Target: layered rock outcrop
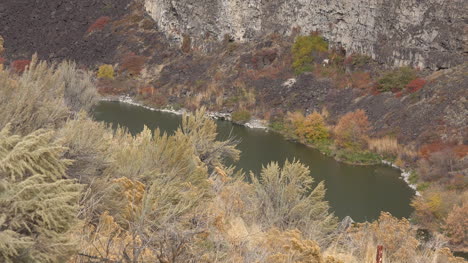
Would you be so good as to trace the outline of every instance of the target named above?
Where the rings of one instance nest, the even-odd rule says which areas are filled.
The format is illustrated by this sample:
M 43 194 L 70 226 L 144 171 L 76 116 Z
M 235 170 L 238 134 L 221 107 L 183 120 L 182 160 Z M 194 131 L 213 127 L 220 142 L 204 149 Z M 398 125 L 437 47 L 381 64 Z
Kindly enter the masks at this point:
M 383 63 L 396 66 L 409 65 L 417 67 L 434 69 L 448 68 L 461 63 L 468 58 L 468 7 L 465 0 L 296 0 L 145 0 L 145 8 L 165 33 L 176 41 L 181 41 L 184 35 L 189 35 L 195 45 L 206 48 L 209 40 L 220 40 L 228 36 L 237 41 L 251 41 L 262 35 L 272 33 L 289 34 L 294 30 L 300 29 L 303 34 L 313 31 L 319 31 L 333 45 L 342 47 L 349 53 L 361 53 L 366 54 Z

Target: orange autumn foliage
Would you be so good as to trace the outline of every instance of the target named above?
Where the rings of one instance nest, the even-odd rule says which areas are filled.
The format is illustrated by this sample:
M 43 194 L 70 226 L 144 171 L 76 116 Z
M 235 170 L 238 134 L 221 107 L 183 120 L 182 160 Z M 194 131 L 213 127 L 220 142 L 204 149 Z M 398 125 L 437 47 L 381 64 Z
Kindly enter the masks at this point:
M 364 110 L 360 109 L 353 112 L 349 112 L 340 118 L 334 130 L 337 144 L 342 147 L 346 148 L 357 149 L 361 149 L 366 146 L 368 137 L 368 133 L 371 128 L 368 118 Z
M 461 246 L 468 249 L 468 238 L 466 232 L 468 228 L 468 204 L 466 201 L 463 205 L 459 206 L 454 206 L 452 210 L 448 215 L 447 219 L 446 219 L 444 228 L 446 232 L 449 237 L 450 244 Z
M 328 139 L 329 135 L 328 130 L 325 125 L 325 121 L 322 115 L 318 112 L 314 112 L 306 116 L 301 126 L 297 128 L 297 132 L 302 136 L 309 141 L 317 142 L 322 140 Z

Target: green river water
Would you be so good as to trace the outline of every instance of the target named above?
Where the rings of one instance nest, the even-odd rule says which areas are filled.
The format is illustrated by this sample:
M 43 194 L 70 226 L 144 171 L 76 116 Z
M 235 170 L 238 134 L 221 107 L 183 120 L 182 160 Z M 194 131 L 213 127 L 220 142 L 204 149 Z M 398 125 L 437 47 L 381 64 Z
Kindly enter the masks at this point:
M 245 171 L 252 171 L 258 174 L 262 166 L 272 161 L 282 163 L 286 160 L 296 159 L 309 166 L 315 182 L 324 181 L 327 189 L 326 198 L 329 202 L 332 209 L 339 218 L 350 216 L 356 221 L 374 220 L 378 217 L 381 211 L 387 211 L 398 217 L 408 217 L 412 211 L 410 201 L 415 193 L 400 177 L 400 171 L 384 165 L 364 166 L 354 166 L 338 162 L 332 158 L 325 156 L 316 150 L 294 142 L 287 141 L 280 135 L 275 133 L 257 129 L 252 129 L 226 121 L 217 121 L 219 138 L 223 139 L 231 135 L 240 140 L 238 148 L 242 151 L 241 158 L 235 165 Z M 117 102 L 102 102 L 95 108 L 94 116 L 96 120 L 127 127 L 132 134 L 140 132 L 145 125 L 152 129 L 158 128 L 162 131 L 170 134 L 176 130 L 180 124 L 181 117 L 171 113 L 154 111 L 138 106 Z

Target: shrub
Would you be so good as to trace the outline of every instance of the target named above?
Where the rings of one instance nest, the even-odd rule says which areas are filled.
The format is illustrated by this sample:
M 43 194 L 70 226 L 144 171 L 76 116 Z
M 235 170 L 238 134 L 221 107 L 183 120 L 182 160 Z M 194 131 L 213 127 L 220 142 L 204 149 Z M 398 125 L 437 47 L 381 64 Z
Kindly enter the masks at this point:
M 314 61 L 314 53 L 324 52 L 328 52 L 328 44 L 321 36 L 315 35 L 309 36 L 301 36 L 297 37 L 295 42 L 292 48 L 293 60 L 293 68 L 297 75 L 308 71 L 312 71 L 312 64 Z
M 282 168 L 276 163 L 271 163 L 261 170 L 260 176 L 250 175 L 257 198 L 258 205 L 258 209 L 254 211 L 257 222 L 262 222 L 265 226 L 272 227 L 276 227 L 281 230 L 290 229 L 297 229 L 303 233 L 305 237 L 313 237 L 314 240 L 322 244 L 327 243 L 330 237 L 328 235 L 336 229 L 337 223 L 336 219 L 333 214 L 329 213 L 329 207 L 328 202 L 324 200 L 326 189 L 323 182 L 315 184 L 308 168 L 299 162 L 295 161 L 292 162 L 286 161 Z
M 30 64 L 31 62 L 31 60 L 16 60 L 12 62 L 11 67 L 14 72 L 19 73 L 23 73 Z
M 338 145 L 346 148 L 355 149 L 362 149 L 366 146 L 368 137 L 367 133 L 370 129 L 370 124 L 367 116 L 364 110 L 360 109 L 346 114 L 340 118 L 335 130 L 336 141 Z
M 350 65 L 359 66 L 357 67 L 363 66 L 369 63 L 372 59 L 372 58 L 366 55 L 358 54 L 352 54 L 352 55 L 348 57 L 344 60 L 344 64 L 346 65 Z
M 127 55 L 123 57 L 120 67 L 120 71 L 123 72 L 128 72 L 131 76 L 135 76 L 140 74 L 143 69 L 146 62 L 146 57 L 137 55 L 132 52 L 127 54 Z
M 189 53 L 191 49 L 192 41 L 189 35 L 185 34 L 183 37 L 183 39 L 181 48 L 184 53 Z
M 450 148 L 450 145 L 445 144 L 441 142 L 434 142 L 434 143 L 422 145 L 419 151 L 419 153 L 421 157 L 426 159 L 430 157 L 432 153 L 434 153 L 440 151 L 446 150 Z
M 92 121 L 92 119 L 87 117 L 85 112 L 80 112 L 75 120 L 69 120 L 57 133 L 57 137 L 66 149 L 65 156 L 69 159 L 73 160 L 72 164 L 68 167 L 67 174 L 68 178 L 73 179 L 77 179 L 81 184 L 88 184 L 93 180 L 93 176 L 100 176 L 111 161 L 111 153 L 110 149 L 113 131 L 105 123 Z
M 261 246 L 263 252 L 268 255 L 265 262 L 275 263 L 294 262 L 310 262 L 333 263 L 343 263 L 343 261 L 337 259 L 332 256 L 324 256 L 318 243 L 314 241 L 303 238 L 301 232 L 297 230 L 280 231 L 275 228 L 268 231 L 262 241 Z
M 366 89 L 370 87 L 371 87 L 372 79 L 370 73 L 366 72 L 353 72 L 350 77 L 351 79 L 352 86 L 353 88 L 362 89 Z
M 0 72 L 0 97 L 3 101 L 0 104 L 0 127 L 3 127 L 9 123 L 11 123 L 12 132 L 16 134 L 26 134 L 41 128 L 57 127 L 62 124 L 68 115 L 68 111 L 61 93 L 63 89 L 63 84 L 45 62 L 37 63 L 34 57 L 30 69 L 23 74 L 19 75 Z
M 385 74 L 378 80 L 378 84 L 377 89 L 382 92 L 388 92 L 386 91 L 396 92 L 404 90 L 411 81 L 417 78 L 416 71 L 409 67 L 402 67 L 393 70 Z
M 101 78 L 114 79 L 114 69 L 112 65 L 110 65 L 104 64 L 106 65 L 101 65 L 98 70 L 98 75 L 97 73 L 98 78 Z
M 154 87 L 150 85 L 146 85 L 148 86 L 139 87 L 138 90 L 138 94 L 142 95 L 146 97 L 153 95 L 154 95 L 155 91 Z
M 341 149 L 335 150 L 334 154 L 336 158 L 337 159 L 346 163 L 351 164 L 355 164 L 370 165 L 377 164 L 381 163 L 381 158 L 376 154 L 362 149 L 348 148 L 343 148 L 345 149 Z
M 466 161 L 458 157 L 451 147 L 446 149 L 436 152 L 430 154 L 428 158 L 423 159 L 418 162 L 418 172 L 425 181 L 434 181 L 443 178 L 450 178 L 453 174 L 458 172 L 462 173 L 463 170 L 466 165 Z
M 12 131 L 16 134 L 26 134 L 41 128 L 55 128 L 60 127 L 69 116 L 71 111 L 89 110 L 98 98 L 96 90 L 90 73 L 76 69 L 76 64 L 69 62 L 63 62 L 57 66 L 53 67 L 45 62 L 37 62 L 37 57 L 34 55 L 29 69 L 20 75 L 4 72 L 0 72 L 0 97 L 3 101 L 0 104 L 0 128 L 10 122 L 12 126 Z
M 241 110 L 232 113 L 232 121 L 236 122 L 237 123 L 244 123 L 248 122 L 251 118 L 251 114 L 249 111 L 245 110 Z
M 0 233 L 0 262 L 66 262 L 68 257 L 75 252 L 75 248 L 70 231 L 78 224 L 79 203 L 82 186 L 72 180 L 66 179 L 66 170 L 71 161 L 62 158 L 65 148 L 54 140 L 54 131 L 39 130 L 25 136 L 11 135 L 10 125 L 6 125 L 0 132 L 0 174 L 1 182 L 0 209 L 2 229 Z
M 431 222 L 430 218 L 434 217 L 440 219 L 442 218 L 442 200 L 441 195 L 438 191 L 437 193 L 429 193 L 425 198 L 417 197 L 414 201 L 413 199 L 412 205 L 415 209 L 416 217 L 422 220 L 427 220 Z
M 452 210 L 449 214 L 445 222 L 445 229 L 450 239 L 450 243 L 454 245 L 460 245 L 466 247 L 468 247 L 467 231 L 468 227 L 468 203 L 464 203 L 463 205 L 459 206 L 454 206 Z
M 313 113 L 303 117 L 301 113 L 297 113 L 290 115 L 291 119 L 295 128 L 296 134 L 301 138 L 306 140 L 310 142 L 321 142 L 329 138 L 329 132 L 325 124 L 324 118 L 321 114 L 317 112 L 313 112 Z
M 390 213 L 382 212 L 378 220 L 371 223 L 363 223 L 353 227 L 349 230 L 350 236 L 349 244 L 360 254 L 358 258 L 365 258 L 367 252 L 375 253 L 377 245 L 384 245 L 386 262 L 414 262 L 413 260 L 416 256 L 417 250 L 419 243 L 416 237 L 416 233 L 410 223 L 407 219 L 398 219 L 392 216 Z
M 297 112 L 292 113 L 288 112 L 287 114 L 286 121 L 287 119 L 286 125 L 286 129 L 291 133 L 290 135 L 300 136 L 299 135 L 298 130 L 301 130 L 305 119 L 305 117 L 302 113 L 297 111 Z
M 87 71 L 78 69 L 76 64 L 73 62 L 64 61 L 58 65 L 56 72 L 64 86 L 63 94 L 65 103 L 70 110 L 74 112 L 78 112 L 82 110 L 89 111 L 97 102 L 99 98 L 96 88 L 92 73 Z
M 4 50 L 4 40 L 2 36 L 0 36 L 0 54 L 2 54 Z
M 103 16 L 99 18 L 88 28 L 87 33 L 92 33 L 90 32 L 98 31 L 104 29 L 105 26 L 109 23 L 110 19 L 111 18 L 107 16 Z
M 413 80 L 408 84 L 407 85 L 407 89 L 409 93 L 413 93 L 416 92 L 424 87 L 426 83 L 426 80 L 419 78 L 417 78 Z
M 446 190 L 442 187 L 434 184 L 430 185 L 426 183 L 418 184 L 418 187 L 422 185 L 425 189 L 421 192 L 421 196 L 417 196 L 412 200 L 411 205 L 414 209 L 412 217 L 421 227 L 431 231 L 439 231 L 446 223 L 447 217 L 455 205 L 460 204 L 466 199 L 466 195 L 460 193 L 452 190 Z

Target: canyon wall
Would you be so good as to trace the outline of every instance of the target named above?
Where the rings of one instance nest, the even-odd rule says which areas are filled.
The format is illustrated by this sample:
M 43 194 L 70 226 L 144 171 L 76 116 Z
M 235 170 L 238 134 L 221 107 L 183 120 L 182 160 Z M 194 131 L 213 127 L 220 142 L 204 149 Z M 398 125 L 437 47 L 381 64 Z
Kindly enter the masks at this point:
M 210 40 L 221 40 L 227 36 L 236 41 L 253 41 L 261 35 L 273 33 L 291 34 L 294 29 L 300 29 L 302 34 L 318 30 L 333 45 L 342 47 L 349 53 L 361 53 L 369 55 L 381 63 L 398 66 L 409 65 L 422 68 L 439 69 L 448 68 L 466 61 L 468 56 L 468 7 L 465 0 L 145 0 L 145 9 L 157 23 L 159 28 L 175 41 L 180 42 L 185 34 L 190 36 L 193 44 L 206 48 Z

